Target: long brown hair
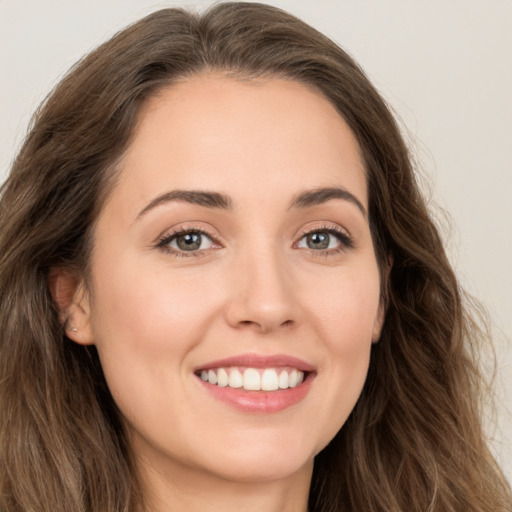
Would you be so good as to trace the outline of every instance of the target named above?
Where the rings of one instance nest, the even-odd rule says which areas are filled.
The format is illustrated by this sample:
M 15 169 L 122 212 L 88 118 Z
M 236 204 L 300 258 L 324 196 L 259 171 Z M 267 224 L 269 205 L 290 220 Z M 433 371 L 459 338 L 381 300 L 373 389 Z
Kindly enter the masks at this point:
M 215 70 L 243 78 L 282 77 L 309 85 L 329 99 L 350 126 L 362 149 L 367 171 L 371 230 L 383 278 L 382 293 L 388 311 L 380 341 L 373 347 L 368 377 L 360 399 L 348 420 L 330 444 L 316 457 L 309 506 L 311 511 L 396 512 L 502 512 L 512 510 L 511 491 L 487 448 L 481 424 L 481 380 L 474 355 L 481 340 L 476 324 L 463 305 L 462 294 L 444 252 L 442 242 L 417 187 L 408 151 L 390 111 L 356 63 L 330 40 L 296 18 L 273 7 L 250 3 L 225 3 L 198 15 L 178 9 L 165 9 L 152 14 L 124 30 L 78 63 L 55 89 L 35 115 L 31 128 L 2 191 L 0 210 L 0 511 L 129 512 L 138 501 L 137 484 L 116 407 L 108 391 L 95 350 L 68 341 L 48 287 L 49 271 L 64 265 L 86 273 L 95 219 L 116 179 L 116 162 L 128 144 L 142 103 L 161 88 L 184 76 Z

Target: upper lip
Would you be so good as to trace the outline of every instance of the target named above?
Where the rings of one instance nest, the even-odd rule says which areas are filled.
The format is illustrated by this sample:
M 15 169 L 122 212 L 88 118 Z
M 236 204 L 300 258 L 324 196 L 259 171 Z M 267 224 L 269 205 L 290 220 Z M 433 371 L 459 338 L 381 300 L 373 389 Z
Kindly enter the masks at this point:
M 208 362 L 196 367 L 194 371 L 205 370 L 226 367 L 243 367 L 260 368 L 291 367 L 306 372 L 311 372 L 315 370 L 313 366 L 301 359 L 291 356 L 283 354 L 267 355 L 262 355 L 250 353 L 248 354 L 241 354 L 226 358 Z

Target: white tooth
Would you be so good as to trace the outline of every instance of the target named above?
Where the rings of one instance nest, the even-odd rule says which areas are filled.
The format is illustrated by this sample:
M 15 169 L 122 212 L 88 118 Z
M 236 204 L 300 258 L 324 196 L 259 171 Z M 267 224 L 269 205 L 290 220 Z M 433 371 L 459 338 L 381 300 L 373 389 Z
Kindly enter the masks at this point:
M 249 390 L 261 390 L 261 378 L 259 373 L 256 369 L 252 368 L 248 368 L 244 371 L 243 378 L 243 385 L 244 389 Z
M 304 372 L 302 371 L 298 371 L 298 375 L 297 384 L 298 385 L 302 383 L 304 379 Z
M 286 370 L 282 370 L 279 376 L 279 388 L 282 389 L 287 389 L 289 386 L 289 378 L 288 373 Z
M 206 382 L 208 381 L 208 372 L 205 370 L 204 369 L 201 373 L 201 379 Z
M 221 387 L 225 387 L 228 385 L 229 379 L 228 375 L 224 368 L 219 368 L 218 373 L 217 371 L 218 386 Z
M 213 370 L 209 370 L 208 373 L 208 382 L 211 384 L 217 384 L 217 375 L 215 371 Z
M 265 369 L 261 377 L 261 389 L 265 391 L 271 391 L 279 389 L 279 381 L 276 369 Z
M 292 369 L 290 373 L 289 374 L 289 387 L 292 388 L 296 386 L 297 384 L 298 377 L 298 373 L 296 369 Z
M 238 388 L 242 387 L 243 383 L 243 380 L 242 375 L 237 369 L 232 369 L 229 375 L 229 379 L 228 383 L 229 387 L 234 388 Z

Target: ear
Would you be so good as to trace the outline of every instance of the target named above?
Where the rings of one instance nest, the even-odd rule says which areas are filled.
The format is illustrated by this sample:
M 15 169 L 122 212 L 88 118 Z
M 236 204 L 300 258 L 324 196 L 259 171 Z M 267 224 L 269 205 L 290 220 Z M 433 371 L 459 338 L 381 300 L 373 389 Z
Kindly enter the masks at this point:
M 372 331 L 372 343 L 376 343 L 379 341 L 386 314 L 386 301 L 385 297 L 387 294 L 387 290 L 389 283 L 389 275 L 391 271 L 393 264 L 393 256 L 389 254 L 387 263 L 383 271 L 384 275 L 380 278 L 384 280 L 383 289 L 381 295 L 379 307 Z
M 374 323 L 372 331 L 372 337 L 371 339 L 372 343 L 376 343 L 379 341 L 385 317 L 385 313 L 386 313 L 384 304 L 381 299 L 377 314 Z
M 77 273 L 66 267 L 55 267 L 50 270 L 48 278 L 48 282 L 51 295 L 59 313 L 59 318 L 61 322 L 65 327 L 65 331 L 68 338 L 77 343 L 84 345 L 90 345 L 94 344 L 94 338 L 91 326 L 91 321 L 89 297 L 84 281 L 82 277 L 78 277 Z

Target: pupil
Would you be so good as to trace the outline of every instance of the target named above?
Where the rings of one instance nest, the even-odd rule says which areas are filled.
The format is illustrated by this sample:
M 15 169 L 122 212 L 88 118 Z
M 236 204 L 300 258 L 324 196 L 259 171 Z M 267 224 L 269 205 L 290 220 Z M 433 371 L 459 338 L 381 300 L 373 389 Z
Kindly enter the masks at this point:
M 201 242 L 201 235 L 197 233 L 190 233 L 179 236 L 177 239 L 177 244 L 180 249 L 187 251 L 195 250 L 200 248 Z
M 326 233 L 313 233 L 309 235 L 307 240 L 309 247 L 315 249 L 324 249 L 328 248 L 329 244 L 329 235 Z

